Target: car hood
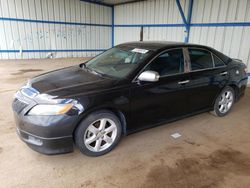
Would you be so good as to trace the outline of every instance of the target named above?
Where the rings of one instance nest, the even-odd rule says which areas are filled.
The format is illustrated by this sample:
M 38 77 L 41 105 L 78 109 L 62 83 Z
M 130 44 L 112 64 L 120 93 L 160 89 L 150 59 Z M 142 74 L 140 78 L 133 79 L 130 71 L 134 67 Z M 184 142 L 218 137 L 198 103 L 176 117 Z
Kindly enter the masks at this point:
M 39 93 L 43 93 L 54 96 L 59 97 L 72 96 L 81 94 L 86 93 L 102 91 L 113 86 L 117 81 L 113 79 L 106 77 L 102 77 L 86 70 L 84 70 L 79 66 L 73 66 L 46 73 L 33 78 L 30 82 L 31 87 L 38 91 Z

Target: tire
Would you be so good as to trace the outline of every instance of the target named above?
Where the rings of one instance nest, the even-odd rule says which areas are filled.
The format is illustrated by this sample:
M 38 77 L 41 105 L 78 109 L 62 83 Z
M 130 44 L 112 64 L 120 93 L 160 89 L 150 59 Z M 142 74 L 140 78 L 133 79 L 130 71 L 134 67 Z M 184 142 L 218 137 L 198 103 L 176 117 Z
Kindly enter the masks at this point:
M 74 138 L 77 146 L 81 152 L 82 153 L 89 156 L 93 156 L 95 157 L 103 155 L 111 151 L 118 143 L 121 137 L 122 128 L 121 127 L 121 123 L 118 117 L 113 113 L 109 111 L 103 110 L 102 111 L 98 111 L 93 113 L 89 115 L 80 123 L 75 132 Z
M 222 117 L 228 114 L 232 108 L 235 101 L 235 93 L 234 89 L 228 86 L 226 86 L 217 97 L 214 106 L 214 110 L 211 112 L 215 115 L 219 117 Z

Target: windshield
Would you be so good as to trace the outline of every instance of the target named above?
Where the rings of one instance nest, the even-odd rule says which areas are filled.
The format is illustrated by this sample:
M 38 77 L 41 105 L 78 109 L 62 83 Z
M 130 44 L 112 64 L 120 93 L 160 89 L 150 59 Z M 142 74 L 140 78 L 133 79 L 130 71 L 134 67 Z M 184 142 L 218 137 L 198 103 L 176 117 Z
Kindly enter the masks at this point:
M 124 78 L 128 75 L 143 61 L 152 53 L 148 50 L 135 48 L 131 49 L 130 49 L 111 48 L 113 49 L 108 50 L 100 55 L 92 59 L 85 64 L 87 69 L 89 69 L 95 72 L 100 74 L 118 78 Z

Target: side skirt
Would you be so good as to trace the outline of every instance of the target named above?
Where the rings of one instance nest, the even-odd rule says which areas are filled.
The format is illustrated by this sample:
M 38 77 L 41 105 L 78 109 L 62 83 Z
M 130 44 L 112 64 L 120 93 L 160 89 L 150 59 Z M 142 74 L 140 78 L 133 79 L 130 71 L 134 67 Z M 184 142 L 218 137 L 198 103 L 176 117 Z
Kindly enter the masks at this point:
M 174 118 L 172 118 L 168 120 L 158 123 L 145 126 L 139 129 L 133 130 L 127 130 L 126 135 L 132 134 L 140 131 L 148 129 L 153 128 L 164 125 L 167 123 L 175 122 L 175 121 L 183 119 L 189 117 L 199 114 L 213 110 L 213 109 L 210 108 L 208 109 L 201 110 L 196 112 L 181 116 Z

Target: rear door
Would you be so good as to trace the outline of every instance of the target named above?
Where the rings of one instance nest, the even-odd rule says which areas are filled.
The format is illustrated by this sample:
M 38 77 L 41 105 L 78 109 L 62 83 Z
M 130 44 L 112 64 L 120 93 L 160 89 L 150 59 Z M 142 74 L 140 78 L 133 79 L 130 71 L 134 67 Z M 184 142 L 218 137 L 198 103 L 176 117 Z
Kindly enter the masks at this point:
M 190 70 L 190 82 L 189 86 L 191 90 L 189 98 L 189 111 L 190 113 L 204 110 L 212 107 L 215 99 L 218 94 L 221 90 L 226 84 L 228 80 L 228 76 L 224 62 L 221 60 L 211 52 L 205 49 L 199 48 L 194 48 L 190 47 L 187 51 L 189 58 L 190 66 L 189 64 Z

